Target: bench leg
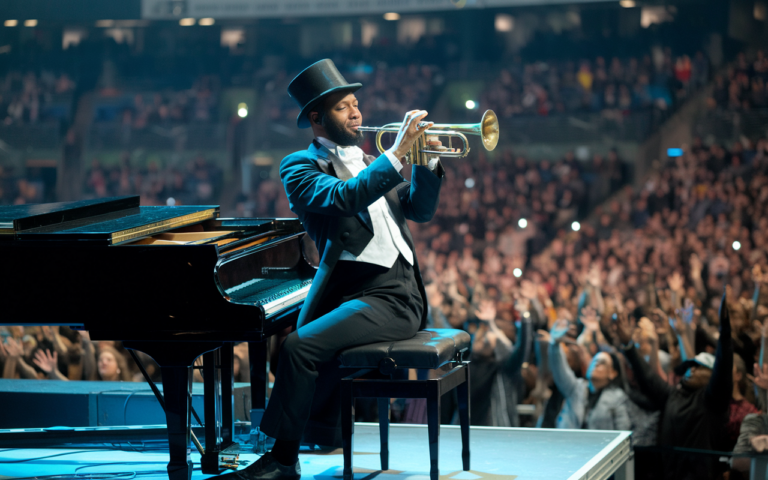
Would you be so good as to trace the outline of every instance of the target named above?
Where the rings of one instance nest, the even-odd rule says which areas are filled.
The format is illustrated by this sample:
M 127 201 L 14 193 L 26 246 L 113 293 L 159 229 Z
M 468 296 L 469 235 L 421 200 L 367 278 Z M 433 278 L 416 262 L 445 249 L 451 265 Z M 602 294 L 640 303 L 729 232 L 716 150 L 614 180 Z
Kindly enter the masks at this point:
M 439 475 L 438 459 L 439 447 L 440 421 L 440 409 L 441 397 L 439 389 L 439 383 L 436 381 L 429 381 L 429 387 L 427 393 L 427 407 L 428 429 L 430 457 L 430 480 L 439 480 Z
M 470 384 L 469 372 L 468 367 L 464 367 L 467 369 L 466 374 L 466 381 L 456 387 L 457 392 L 459 416 L 462 442 L 462 453 L 463 471 L 470 471 L 470 451 L 469 447 L 470 423 L 470 400 L 469 396 Z
M 354 408 L 354 399 L 352 393 L 352 379 L 343 379 L 341 382 L 341 414 L 342 440 L 344 464 L 343 471 L 343 480 L 353 480 L 352 460 L 354 445 L 354 419 L 355 415 Z
M 381 445 L 380 448 L 381 470 L 388 470 L 388 462 L 389 452 L 388 448 L 389 426 L 390 398 L 378 398 L 378 414 L 379 418 L 380 440 Z

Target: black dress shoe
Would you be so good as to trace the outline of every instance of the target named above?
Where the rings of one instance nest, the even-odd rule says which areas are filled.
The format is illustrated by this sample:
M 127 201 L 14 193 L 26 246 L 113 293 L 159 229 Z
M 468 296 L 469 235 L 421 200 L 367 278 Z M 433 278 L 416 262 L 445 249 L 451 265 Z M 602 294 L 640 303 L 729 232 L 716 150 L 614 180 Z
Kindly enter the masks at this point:
M 256 462 L 242 470 L 231 472 L 221 476 L 215 477 L 218 480 L 299 480 L 301 476 L 301 471 L 298 460 L 293 466 L 285 466 L 276 461 L 272 456 L 271 452 L 267 452 Z

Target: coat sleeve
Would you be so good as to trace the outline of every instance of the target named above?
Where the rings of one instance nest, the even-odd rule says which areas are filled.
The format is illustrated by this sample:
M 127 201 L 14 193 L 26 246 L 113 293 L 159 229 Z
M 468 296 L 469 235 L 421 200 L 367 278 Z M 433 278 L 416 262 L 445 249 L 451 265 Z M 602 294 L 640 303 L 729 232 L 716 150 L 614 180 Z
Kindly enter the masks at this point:
M 405 217 L 410 220 L 421 223 L 431 220 L 435 213 L 439 202 L 439 194 L 444 176 L 444 171 L 439 163 L 435 172 L 430 171 L 426 166 L 414 165 L 412 169 L 411 182 L 403 182 L 397 186 L 397 192 Z
M 381 155 L 355 177 L 344 181 L 323 172 L 307 152 L 297 152 L 283 159 L 280 166 L 280 174 L 292 211 L 301 211 L 334 216 L 352 216 L 365 209 L 383 195 L 403 181 L 403 177 L 399 174 L 385 155 Z
M 755 453 L 750 441 L 754 436 L 767 434 L 765 426 L 766 424 L 764 420 L 765 414 L 749 414 L 744 419 L 741 425 L 739 436 L 733 451 L 734 454 L 742 454 Z
M 674 387 L 667 384 L 654 372 L 645 360 L 641 358 L 633 344 L 627 348 L 623 349 L 624 354 L 631 366 L 633 373 L 642 393 L 651 400 L 657 409 L 661 409 L 665 404 Z
M 620 400 L 616 406 L 614 410 L 614 429 L 627 431 L 632 430 L 632 423 L 630 419 L 628 411 L 627 404 L 629 400 L 626 395 L 621 395 Z
M 506 361 L 505 370 L 511 374 L 516 373 L 520 371 L 525 360 L 530 357 L 532 341 L 532 320 L 530 316 L 526 318 L 524 317 L 521 322 L 521 327 L 517 335 L 516 341 L 513 352 Z
M 570 398 L 574 393 L 578 385 L 578 380 L 568 364 L 558 343 L 550 343 L 548 350 L 551 371 L 556 386 L 566 399 Z
M 725 411 L 728 409 L 730 400 L 732 395 L 733 382 L 732 378 L 733 360 L 733 345 L 730 322 L 726 321 L 721 323 L 720 328 L 720 333 L 715 354 L 715 361 L 711 377 L 705 391 L 705 398 L 709 406 L 719 411 Z

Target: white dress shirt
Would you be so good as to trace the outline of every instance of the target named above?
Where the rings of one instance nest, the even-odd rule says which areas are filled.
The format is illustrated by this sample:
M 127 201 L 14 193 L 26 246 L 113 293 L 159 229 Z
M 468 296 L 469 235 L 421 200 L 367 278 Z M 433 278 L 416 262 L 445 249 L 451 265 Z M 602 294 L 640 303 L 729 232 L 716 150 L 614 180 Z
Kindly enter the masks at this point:
M 374 236 L 358 257 L 345 250 L 341 253 L 340 260 L 365 262 L 391 268 L 400 253 L 412 266 L 414 262 L 413 253 L 404 239 L 386 199 L 382 196 L 369 206 L 368 210 L 373 228 Z M 357 146 L 343 147 L 323 137 L 318 137 L 317 140 L 339 158 L 354 177 L 367 167 L 363 159 L 364 152 Z M 385 153 L 398 173 L 402 168 L 401 162 L 390 152 Z

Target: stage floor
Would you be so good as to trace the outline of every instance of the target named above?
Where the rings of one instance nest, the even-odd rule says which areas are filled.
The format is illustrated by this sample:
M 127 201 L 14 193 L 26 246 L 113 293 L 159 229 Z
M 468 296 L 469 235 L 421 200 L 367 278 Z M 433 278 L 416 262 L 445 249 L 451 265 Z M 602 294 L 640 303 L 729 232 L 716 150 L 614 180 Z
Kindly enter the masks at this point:
M 630 432 L 478 427 L 471 428 L 471 472 L 461 471 L 461 453 L 460 430 L 455 426 L 442 426 L 440 440 L 440 478 L 462 480 L 487 479 L 546 480 L 569 479 L 607 480 L 615 471 L 617 480 L 633 479 L 630 440 Z M 122 450 L 86 449 L 2 449 L 0 453 L 0 479 L 38 478 L 43 479 L 49 476 L 58 480 L 73 478 L 107 480 L 112 479 L 164 479 L 168 455 L 162 451 L 147 452 Z M 429 459 L 427 426 L 392 424 L 390 431 L 390 470 L 380 473 L 378 425 L 360 423 L 355 426 L 355 451 L 353 461 L 356 480 L 367 480 L 424 480 L 429 479 Z M 343 461 L 340 449 L 330 452 L 301 452 L 302 479 L 328 480 L 341 478 Z M 192 476 L 196 480 L 216 477 L 202 474 L 198 467 Z M 242 453 L 241 460 L 254 461 L 259 457 L 251 453 Z M 193 462 L 199 462 L 199 455 L 192 454 Z

